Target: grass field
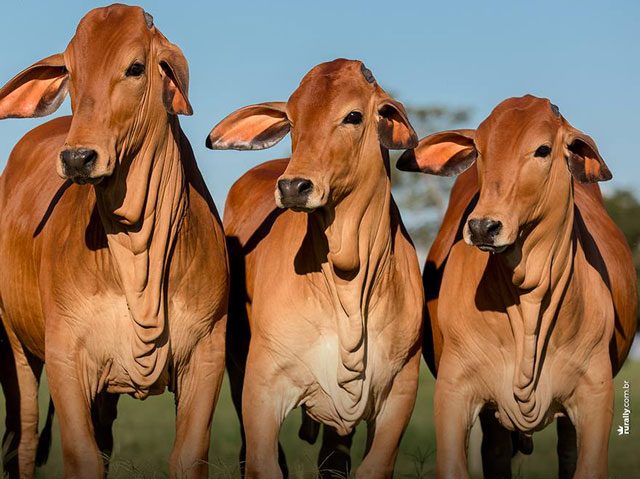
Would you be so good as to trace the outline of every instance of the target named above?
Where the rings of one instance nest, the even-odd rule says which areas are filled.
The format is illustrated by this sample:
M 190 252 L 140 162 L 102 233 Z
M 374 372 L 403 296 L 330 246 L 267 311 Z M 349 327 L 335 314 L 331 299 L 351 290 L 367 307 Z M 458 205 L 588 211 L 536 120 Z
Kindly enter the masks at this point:
M 119 416 L 114 426 L 115 446 L 110 478 L 167 478 L 168 459 L 173 440 L 174 415 L 172 394 L 168 393 L 139 402 L 127 396 L 122 398 L 119 404 Z M 432 408 L 434 380 L 423 363 L 418 399 L 411 422 L 402 443 L 395 478 L 433 478 L 435 459 L 435 440 Z M 615 380 L 616 399 L 613 429 L 610 442 L 610 477 L 619 479 L 637 477 L 640 470 L 640 430 L 632 412 L 631 435 L 619 437 L 614 429 L 621 421 L 622 395 L 622 383 L 624 379 L 631 383 L 632 410 L 640 416 L 640 362 L 628 362 Z M 210 477 L 215 478 L 235 478 L 240 476 L 236 460 L 239 448 L 239 432 L 237 420 L 231 402 L 228 385 L 226 379 L 215 415 L 210 453 Z M 555 477 L 557 465 L 555 453 L 555 426 L 534 435 L 534 453 L 530 456 L 518 456 L 514 463 L 514 477 L 525 479 Z M 290 464 L 291 478 L 315 477 L 318 446 L 311 446 L 297 439 L 297 431 L 300 421 L 300 414 L 298 410 L 292 412 L 283 426 L 281 437 Z M 61 450 L 57 423 L 54 429 L 54 441 L 49 462 L 38 471 L 38 478 L 57 478 L 62 476 Z M 365 432 L 362 426 L 357 431 L 353 449 L 354 467 L 359 463 L 363 453 Z M 479 452 L 473 446 L 469 456 L 472 473 L 479 469 Z M 48 398 L 44 387 L 40 398 L 42 418 L 46 411 Z M 479 447 L 479 435 L 474 429 L 471 442 Z M 1 403 L 0 419 L 3 433 L 5 409 Z

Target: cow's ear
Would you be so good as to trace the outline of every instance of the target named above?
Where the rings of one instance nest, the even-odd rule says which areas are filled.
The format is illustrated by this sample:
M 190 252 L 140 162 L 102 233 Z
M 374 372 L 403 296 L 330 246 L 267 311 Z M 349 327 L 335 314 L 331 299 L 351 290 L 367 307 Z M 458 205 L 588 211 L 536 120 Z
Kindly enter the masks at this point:
M 60 106 L 68 92 L 68 74 L 62 54 L 55 54 L 36 63 L 24 70 L 13 78 L 0 89 L 0 119 L 11 118 L 24 118 L 45 116 L 51 114 Z
M 166 110 L 171 114 L 192 115 L 193 110 L 188 98 L 189 80 L 189 70 L 187 61 L 180 48 L 171 43 L 158 32 L 157 33 L 161 38 L 161 46 L 158 54 L 159 66 L 163 81 L 163 100 Z
M 380 143 L 387 149 L 403 149 L 412 148 L 417 145 L 417 136 L 409 120 L 403 105 L 399 102 L 391 98 L 384 94 L 378 106 L 378 135 Z
M 420 172 L 442 176 L 453 176 L 461 173 L 470 167 L 476 159 L 477 151 L 474 142 L 475 130 L 469 129 L 462 129 L 439 132 L 428 136 L 420 140 L 416 148 L 405 152 L 399 159 L 396 166 L 403 171 Z
M 286 102 L 272 102 L 247 106 L 236 111 L 225 118 L 213 128 L 206 140 L 206 146 L 211 149 L 259 150 L 268 148 L 279 142 L 290 131 L 290 121 L 286 115 Z
M 564 141 L 565 151 L 569 169 L 572 174 L 579 182 L 586 183 L 592 183 L 600 181 L 606 181 L 612 179 L 612 174 L 600 154 L 595 142 L 591 137 L 572 127 L 568 126 Z

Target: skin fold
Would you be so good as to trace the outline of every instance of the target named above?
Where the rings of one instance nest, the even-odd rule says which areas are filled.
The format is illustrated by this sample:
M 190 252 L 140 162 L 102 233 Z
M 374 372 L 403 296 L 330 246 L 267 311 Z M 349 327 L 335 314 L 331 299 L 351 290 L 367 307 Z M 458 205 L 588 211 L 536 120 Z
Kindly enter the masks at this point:
M 434 403 L 437 441 L 436 476 L 442 478 L 468 478 L 466 452 L 469 429 L 479 415 L 483 431 L 482 454 L 485 477 L 511 477 L 511 456 L 518 450 L 531 453 L 531 434 L 557 419 L 560 478 L 607 478 L 608 442 L 613 410 L 613 377 L 621 367 L 629 351 L 636 328 L 636 279 L 630 251 L 622 234 L 605 211 L 597 182 L 612 178 L 592 139 L 569 124 L 548 100 L 529 96 L 503 101 L 476 130 L 459 130 L 437 133 L 422 139 L 416 149 L 405 153 L 398 162 L 399 169 L 442 175 L 461 174 L 453 189 L 444 221 L 427 259 L 424 274 L 426 309 L 425 359 L 437 378 Z
M 317 422 L 324 424 L 323 444 L 318 462 L 323 478 L 350 471 L 349 449 L 355 425 L 364 420 L 368 426 L 367 451 L 355 477 L 392 477 L 400 440 L 414 406 L 420 357 L 423 296 L 416 256 L 390 192 L 388 148 L 405 149 L 418 142 L 401 105 L 388 96 L 361 62 L 340 59 L 313 67 L 287 102 L 266 103 L 243 108 L 229 115 L 212 130 L 207 142 L 212 149 L 257 149 L 272 146 L 290 131 L 292 136 L 292 158 L 264 163 L 249 171 L 234 184 L 226 202 L 224 220 L 231 261 L 232 283 L 228 342 L 228 364 L 234 401 L 241 414 L 247 477 L 283 477 L 278 461 L 278 432 L 285 417 L 294 407 L 303 407 L 302 437 L 313 442 L 318 433 Z M 282 469 L 287 469 L 280 453 Z
M 224 370 L 224 344 L 228 291 L 228 270 L 222 225 L 176 115 L 192 113 L 188 98 L 188 65 L 179 48 L 169 42 L 154 25 L 151 16 L 138 7 L 115 5 L 90 11 L 82 20 L 66 50 L 34 64 L 0 89 L 0 117 L 36 117 L 52 113 L 69 93 L 73 116 L 54 119 L 30 131 L 15 147 L 0 180 L 0 294 L 2 323 L 7 341 L 2 342 L 0 377 L 7 402 L 7 431 L 3 441 L 4 465 L 10 477 L 33 478 L 38 423 L 37 388 L 44 362 L 51 394 L 60 422 L 65 478 L 102 478 L 113 444 L 111 425 L 115 418 L 118 395 L 128 394 L 141 399 L 169 388 L 176 397 L 176 438 L 170 461 L 170 477 L 207 477 L 210 425 Z

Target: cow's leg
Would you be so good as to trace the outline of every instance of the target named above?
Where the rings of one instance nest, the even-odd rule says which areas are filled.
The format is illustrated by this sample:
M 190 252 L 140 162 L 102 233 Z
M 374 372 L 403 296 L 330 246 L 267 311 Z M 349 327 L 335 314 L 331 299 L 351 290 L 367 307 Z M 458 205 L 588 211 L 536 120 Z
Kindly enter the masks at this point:
M 420 349 L 418 349 L 394 379 L 389 395 L 377 416 L 368 425 L 369 429 L 368 450 L 361 464 L 356 471 L 356 478 L 393 478 L 393 472 L 401 439 L 410 419 L 415 403 L 418 384 L 419 367 L 421 355 Z
M 350 450 L 355 430 L 345 436 L 340 436 L 333 427 L 324 425 L 323 430 L 322 445 L 319 453 L 318 462 L 318 470 L 320 479 L 348 478 L 351 472 L 351 461 Z
M 96 441 L 104 461 L 105 475 L 107 477 L 111 457 L 113 449 L 113 439 L 112 426 L 117 416 L 117 403 L 119 398 L 119 394 L 113 394 L 103 391 L 97 395 L 92 407 L 92 419 Z
M 557 449 L 559 465 L 559 479 L 572 479 L 575 473 L 577 458 L 577 447 L 576 430 L 568 417 L 559 417 L 557 420 L 557 434 L 558 436 Z
M 176 398 L 176 436 L 170 460 L 170 478 L 208 478 L 208 453 L 210 441 L 211 422 L 224 374 L 225 350 L 224 341 L 226 325 L 226 315 L 217 321 L 211 333 L 199 343 L 190 357 L 188 364 L 175 367 L 183 370 L 178 377 L 175 394 Z
M 607 354 L 591 357 L 590 365 L 585 374 L 578 384 L 573 395 L 567 402 L 565 406 L 576 429 L 578 456 L 576 466 L 575 478 L 604 479 L 608 478 L 608 444 L 613 412 L 613 384 L 609 360 Z
M 65 330 L 66 328 L 55 328 L 56 321 L 53 319 L 47 322 L 47 332 L 45 338 L 47 360 L 45 366 L 51 396 L 56 407 L 59 423 L 62 442 L 64 473 L 65 479 L 102 479 L 104 475 L 104 464 L 95 438 L 92 418 L 93 394 L 97 387 L 98 373 L 90 367 L 90 361 L 78 351 L 77 345 Z
M 6 411 L 6 429 L 2 441 L 2 452 L 4 469 L 10 478 L 29 478 L 34 477 L 36 453 L 38 441 L 38 385 L 43 363 L 27 351 L 10 331 L 5 332 L 4 328 L 0 322 L 0 380 L 5 397 Z
M 468 438 L 476 410 L 480 408 L 482 404 L 474 404 L 473 393 L 464 381 L 460 379 L 460 373 L 466 369 L 459 359 L 448 357 L 445 350 L 441 359 L 439 371 L 435 386 L 434 409 L 436 436 L 436 478 L 445 479 L 468 479 L 467 452 Z
M 254 342 L 251 346 L 247 361 L 242 401 L 242 413 L 246 438 L 246 454 L 245 477 L 252 478 L 276 479 L 284 477 L 279 465 L 279 449 L 278 438 L 281 425 L 286 416 L 297 403 L 300 393 L 289 380 L 287 376 L 273 361 L 271 351 L 259 347 Z
M 495 416 L 495 411 L 485 408 L 479 415 L 483 435 L 481 448 L 483 475 L 485 479 L 511 479 L 511 461 L 513 453 L 512 433 L 503 427 L 499 422 Z

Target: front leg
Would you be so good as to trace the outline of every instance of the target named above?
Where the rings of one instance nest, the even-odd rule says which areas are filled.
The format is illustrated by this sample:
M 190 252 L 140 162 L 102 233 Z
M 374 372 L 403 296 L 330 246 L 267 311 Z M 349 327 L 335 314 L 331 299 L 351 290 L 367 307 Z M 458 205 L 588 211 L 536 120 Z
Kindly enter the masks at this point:
M 95 439 L 92 417 L 93 393 L 97 388 L 98 377 L 97 372 L 91 368 L 89 359 L 80 352 L 76 341 L 68 333 L 63 331 L 63 327 L 53 328 L 54 320 L 47 323 L 47 333 L 45 339 L 47 360 L 45 366 L 51 396 L 55 405 L 59 423 L 62 442 L 64 473 L 65 479 L 102 479 L 104 475 L 103 459 Z
M 246 443 L 246 453 L 245 476 L 248 479 L 256 478 L 273 479 L 283 478 L 283 473 L 279 465 L 279 449 L 278 438 L 282 422 L 286 416 L 296 404 L 301 394 L 290 381 L 285 370 L 275 363 L 273 351 L 267 347 L 261 347 L 253 338 L 247 360 L 242 401 L 242 412 Z
M 421 352 L 419 347 L 394 379 L 391 389 L 382 409 L 376 418 L 369 423 L 368 436 L 368 450 L 360 466 L 356 472 L 356 478 L 392 478 L 401 439 L 407 426 L 414 408 L 416 398 Z
M 613 383 L 608 355 L 603 354 L 599 357 L 593 357 L 590 366 L 576 388 L 571 398 L 566 402 L 565 406 L 576 429 L 578 454 L 574 479 L 606 479 L 608 475 L 608 445 L 613 413 Z
M 225 349 L 224 342 L 226 323 L 226 315 L 217 321 L 211 333 L 199 342 L 184 368 L 178 366 L 177 386 L 175 391 L 176 409 L 176 436 L 170 459 L 170 478 L 187 478 L 191 479 L 208 477 L 208 455 L 210 440 L 211 422 L 224 374 L 225 358 Z
M 472 392 L 465 382 L 460 379 L 460 371 L 464 369 L 459 360 L 454 360 L 444 352 L 440 362 L 440 367 L 435 387 L 434 408 L 436 435 L 436 479 L 468 479 L 467 455 L 468 437 L 474 418 L 474 414 L 479 411 L 481 404 L 474 404 L 474 397 Z

